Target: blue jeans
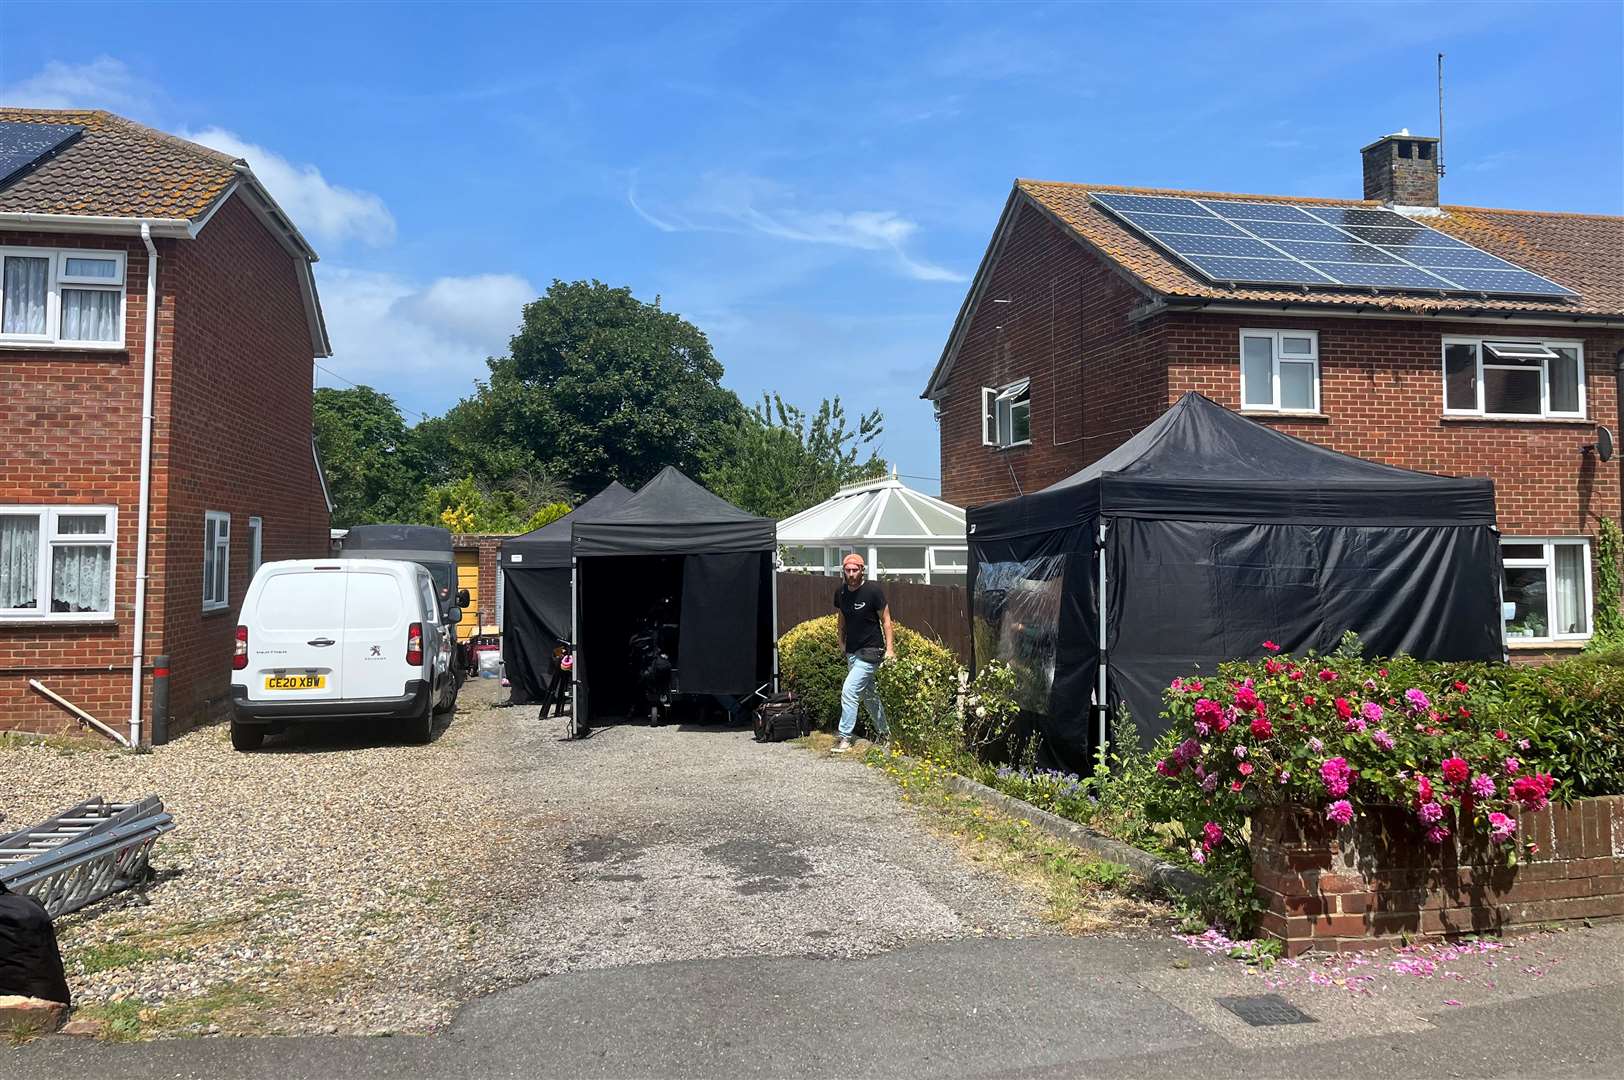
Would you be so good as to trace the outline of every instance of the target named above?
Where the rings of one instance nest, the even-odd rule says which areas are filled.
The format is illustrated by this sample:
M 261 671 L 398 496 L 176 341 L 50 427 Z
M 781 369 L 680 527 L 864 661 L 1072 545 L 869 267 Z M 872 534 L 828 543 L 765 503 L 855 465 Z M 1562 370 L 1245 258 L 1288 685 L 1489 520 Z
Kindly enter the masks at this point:
M 889 735 L 889 728 L 881 701 L 875 685 L 875 673 L 880 664 L 864 662 L 855 654 L 847 654 L 848 673 L 844 681 L 841 695 L 842 713 L 839 729 L 840 737 L 849 738 L 855 733 L 860 702 L 867 707 L 877 735 L 883 737 Z

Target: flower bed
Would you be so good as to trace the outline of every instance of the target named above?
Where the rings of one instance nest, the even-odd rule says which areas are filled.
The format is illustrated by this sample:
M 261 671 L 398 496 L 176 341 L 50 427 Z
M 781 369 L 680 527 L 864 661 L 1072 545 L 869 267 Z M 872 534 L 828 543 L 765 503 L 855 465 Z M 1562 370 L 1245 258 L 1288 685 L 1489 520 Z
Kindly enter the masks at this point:
M 1473 868 L 1472 880 L 1486 879 L 1492 866 L 1509 887 L 1517 863 L 1541 851 L 1530 830 L 1560 787 L 1574 788 L 1544 763 L 1571 760 L 1572 728 L 1536 709 L 1516 707 L 1529 698 L 1502 670 L 1485 665 L 1426 664 L 1407 658 L 1367 661 L 1351 638 L 1332 655 L 1291 657 L 1267 641 L 1263 660 L 1227 664 L 1207 678 L 1174 679 L 1165 697 L 1170 729 L 1156 749 L 1160 787 L 1153 795 L 1157 816 L 1182 823 L 1190 861 L 1202 866 L 1213 884 L 1209 912 L 1234 929 L 1248 931 L 1261 920 L 1266 930 L 1283 932 L 1282 920 L 1298 917 L 1343 918 L 1339 926 L 1353 934 L 1353 920 L 1366 914 L 1323 896 L 1371 896 L 1382 891 L 1344 881 L 1354 869 L 1378 874 L 1418 872 L 1423 866 Z M 1315 881 L 1269 881 L 1269 875 L 1327 871 L 1331 886 Z M 1584 789 L 1617 781 L 1610 765 L 1582 783 Z M 1589 724 L 1617 702 L 1598 703 Z M 1412 914 L 1426 910 L 1430 900 L 1401 909 Z M 1356 935 L 1373 932 L 1368 919 Z

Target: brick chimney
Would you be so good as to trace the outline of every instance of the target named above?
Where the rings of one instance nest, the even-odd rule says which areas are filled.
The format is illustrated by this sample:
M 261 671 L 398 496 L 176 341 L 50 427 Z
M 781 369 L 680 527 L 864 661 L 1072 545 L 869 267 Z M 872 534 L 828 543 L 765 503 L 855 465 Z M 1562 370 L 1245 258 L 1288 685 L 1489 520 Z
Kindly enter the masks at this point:
M 1405 129 L 1398 133 L 1385 136 L 1362 149 L 1364 198 L 1393 205 L 1417 207 L 1437 207 L 1439 203 L 1439 177 L 1436 161 L 1438 138 L 1414 136 Z

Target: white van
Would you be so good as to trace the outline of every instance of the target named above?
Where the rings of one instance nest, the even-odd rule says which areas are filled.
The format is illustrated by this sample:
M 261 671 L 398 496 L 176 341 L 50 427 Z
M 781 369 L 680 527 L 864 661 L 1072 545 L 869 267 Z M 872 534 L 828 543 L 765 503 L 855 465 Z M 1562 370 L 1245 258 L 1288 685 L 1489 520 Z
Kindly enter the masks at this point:
M 440 618 L 432 575 L 418 563 L 391 560 L 327 559 L 263 563 L 250 584 L 238 620 L 230 693 L 233 709 L 230 734 L 237 750 L 258 749 L 266 735 L 280 731 L 290 722 L 365 720 L 398 721 L 403 736 L 422 743 L 431 737 L 434 713 L 454 709 L 457 689 L 451 666 L 451 638 Z M 451 608 L 449 622 L 460 621 L 460 609 Z

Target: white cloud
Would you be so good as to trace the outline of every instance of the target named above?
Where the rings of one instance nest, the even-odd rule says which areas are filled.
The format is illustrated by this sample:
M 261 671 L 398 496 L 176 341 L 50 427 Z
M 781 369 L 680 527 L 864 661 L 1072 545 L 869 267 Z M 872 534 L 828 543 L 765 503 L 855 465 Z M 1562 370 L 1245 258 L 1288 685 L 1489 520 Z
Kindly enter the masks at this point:
M 889 254 L 904 274 L 917 280 L 957 282 L 968 280 L 964 274 L 910 255 L 904 245 L 918 233 L 918 224 L 892 210 L 805 210 L 795 206 L 792 192 L 757 177 L 713 174 L 704 178 L 695 194 L 675 206 L 652 208 L 639 201 L 634 179 L 626 194 L 632 210 L 656 229 L 667 233 L 704 231 L 763 235 L 795 242 L 832 246 Z
M 300 230 L 320 242 L 341 242 L 354 239 L 374 248 L 394 241 L 397 223 L 381 198 L 375 194 L 334 185 L 313 164 L 297 164 L 270 150 L 246 141 L 230 131 L 213 126 L 197 132 L 182 132 L 183 137 L 245 161 Z
M 157 95 L 155 87 L 144 79 L 136 75 L 121 61 L 104 55 L 83 64 L 72 64 L 54 60 L 47 62 L 40 72 L 21 81 L 0 87 L 0 103 L 15 107 L 50 108 L 95 108 L 128 114 L 143 114 L 150 110 Z
M 471 390 L 473 380 L 486 375 L 485 358 L 506 353 L 509 338 L 520 326 L 523 306 L 540 295 L 528 281 L 515 275 L 491 274 L 418 281 L 396 274 L 317 265 L 318 287 L 335 355 L 322 363 L 347 380 L 371 384 L 402 399 L 423 402 L 425 408 L 440 410 Z

